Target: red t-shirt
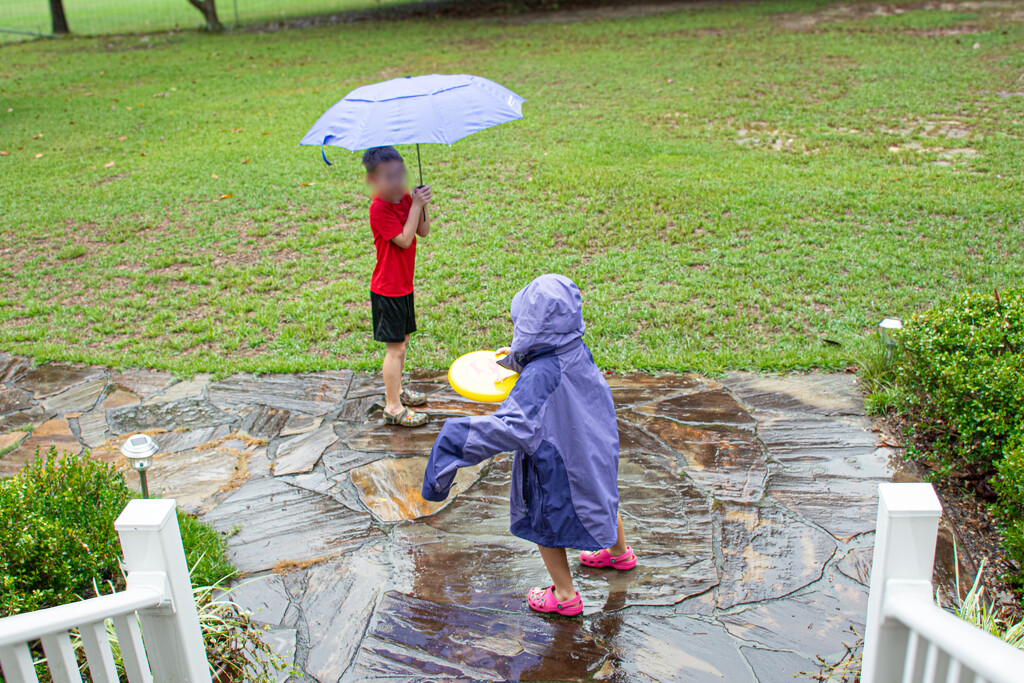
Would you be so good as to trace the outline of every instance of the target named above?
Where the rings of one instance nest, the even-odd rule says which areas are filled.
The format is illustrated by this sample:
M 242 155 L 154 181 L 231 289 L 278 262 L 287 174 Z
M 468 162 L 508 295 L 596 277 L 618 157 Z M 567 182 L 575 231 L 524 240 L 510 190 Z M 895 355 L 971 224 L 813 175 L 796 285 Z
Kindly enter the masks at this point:
M 375 196 L 371 203 L 369 212 L 371 229 L 377 254 L 377 262 L 371 278 L 371 291 L 382 296 L 399 297 L 412 293 L 415 262 L 416 244 L 415 235 L 410 246 L 403 250 L 390 240 L 401 234 L 408 219 L 412 204 L 411 194 L 406 194 L 399 203 L 392 203 Z

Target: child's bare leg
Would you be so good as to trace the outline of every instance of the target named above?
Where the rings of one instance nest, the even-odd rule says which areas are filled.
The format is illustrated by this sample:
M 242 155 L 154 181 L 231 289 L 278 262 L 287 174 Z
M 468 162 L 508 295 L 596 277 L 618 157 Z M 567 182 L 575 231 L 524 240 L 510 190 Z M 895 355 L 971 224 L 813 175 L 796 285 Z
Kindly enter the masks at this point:
M 402 411 L 403 407 L 400 399 L 402 378 L 408 338 L 407 334 L 405 340 L 397 343 L 387 343 L 385 356 L 382 370 L 385 386 L 385 411 L 392 415 L 396 415 Z
M 609 553 L 614 557 L 618 557 L 625 553 L 627 548 L 621 515 L 617 515 L 617 539 L 615 544 L 609 549 Z
M 563 602 L 573 599 L 576 593 L 564 548 L 550 548 L 538 545 L 543 561 L 555 587 L 554 591 L 556 599 Z

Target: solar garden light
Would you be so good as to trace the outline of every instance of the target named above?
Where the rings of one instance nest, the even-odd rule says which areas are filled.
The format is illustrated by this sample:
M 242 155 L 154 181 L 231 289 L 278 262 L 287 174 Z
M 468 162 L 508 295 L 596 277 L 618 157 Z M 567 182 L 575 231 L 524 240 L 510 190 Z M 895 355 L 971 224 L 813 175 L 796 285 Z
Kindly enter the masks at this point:
M 128 460 L 131 467 L 139 473 L 142 495 L 144 499 L 149 497 L 146 473 L 152 462 L 152 457 L 158 450 L 157 443 L 147 434 L 137 434 L 128 438 L 120 449 L 121 454 Z
M 894 331 L 903 330 L 903 320 L 896 318 L 885 318 L 879 324 L 879 337 L 885 350 L 886 362 L 888 363 L 891 358 L 892 349 L 896 346 L 896 342 L 893 336 Z

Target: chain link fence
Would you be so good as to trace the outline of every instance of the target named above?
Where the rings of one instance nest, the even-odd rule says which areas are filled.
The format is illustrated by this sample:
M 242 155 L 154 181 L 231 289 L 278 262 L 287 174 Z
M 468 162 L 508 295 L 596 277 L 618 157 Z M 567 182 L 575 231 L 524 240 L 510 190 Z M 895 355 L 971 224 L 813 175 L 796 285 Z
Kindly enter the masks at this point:
M 68 26 L 72 34 L 87 35 L 199 28 L 205 25 L 204 16 L 187 0 L 64 0 L 63 4 Z M 217 0 L 216 7 L 221 22 L 225 27 L 240 26 L 321 14 L 382 10 L 407 4 L 412 0 Z M 49 0 L 0 0 L 0 42 L 53 35 Z

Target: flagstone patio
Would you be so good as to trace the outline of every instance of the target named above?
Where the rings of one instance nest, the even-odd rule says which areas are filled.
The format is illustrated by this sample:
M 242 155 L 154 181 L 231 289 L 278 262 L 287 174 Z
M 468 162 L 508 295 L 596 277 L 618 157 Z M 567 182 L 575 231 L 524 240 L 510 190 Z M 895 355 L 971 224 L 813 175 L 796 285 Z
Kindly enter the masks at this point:
M 448 388 L 443 375 L 414 375 L 414 387 L 430 394 L 431 424 L 412 431 L 382 426 L 376 402 L 383 389 L 379 376 L 344 371 L 177 381 L 166 372 L 117 370 L 56 363 L 33 367 L 23 358 L 0 355 L 0 476 L 15 473 L 41 447 L 84 453 L 123 466 L 117 450 L 126 435 L 145 430 L 161 445 L 149 477 L 151 488 L 229 533 L 230 554 L 247 577 L 233 596 L 269 625 L 275 644 L 315 681 L 529 680 L 780 681 L 816 668 L 814 656 L 840 654 L 863 624 L 878 482 L 904 478 L 863 413 L 854 375 L 814 374 L 776 377 L 735 372 L 717 380 L 688 375 L 608 375 L 619 418 L 621 510 L 629 540 L 641 563 L 632 573 L 577 569 L 586 608 L 583 619 L 545 618 L 529 613 L 523 595 L 547 579 L 536 550 L 508 533 L 509 456 L 461 472 L 452 497 L 443 504 L 426 503 L 418 495 L 426 454 L 445 417 L 488 413 L 494 407 L 465 401 Z

